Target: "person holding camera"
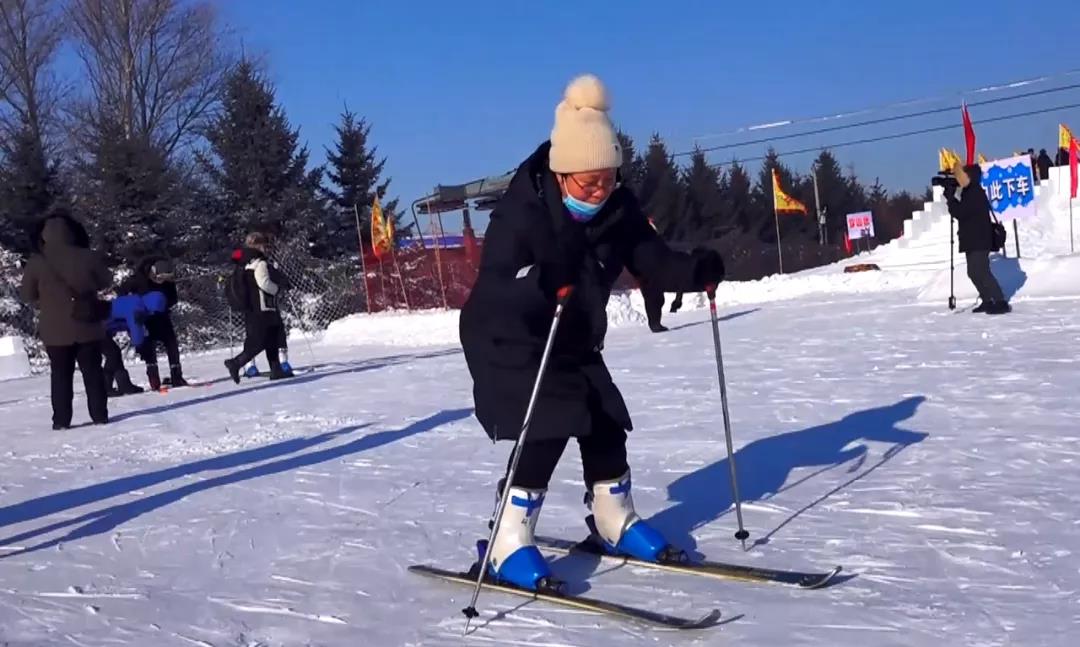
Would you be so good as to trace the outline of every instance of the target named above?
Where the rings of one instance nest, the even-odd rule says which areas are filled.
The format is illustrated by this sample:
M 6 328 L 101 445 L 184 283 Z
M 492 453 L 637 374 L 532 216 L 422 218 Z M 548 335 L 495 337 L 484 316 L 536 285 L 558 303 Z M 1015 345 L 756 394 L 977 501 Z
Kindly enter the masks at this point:
M 972 311 L 994 315 L 1009 313 L 1011 309 L 998 282 L 992 273 L 989 260 L 990 251 L 996 251 L 990 202 L 981 184 L 982 175 L 981 168 L 977 165 L 961 166 L 958 162 L 953 169 L 955 184 L 951 183 L 945 186 L 945 195 L 951 217 L 957 219 L 958 225 L 959 251 L 966 256 L 968 276 L 978 291 L 982 303 Z

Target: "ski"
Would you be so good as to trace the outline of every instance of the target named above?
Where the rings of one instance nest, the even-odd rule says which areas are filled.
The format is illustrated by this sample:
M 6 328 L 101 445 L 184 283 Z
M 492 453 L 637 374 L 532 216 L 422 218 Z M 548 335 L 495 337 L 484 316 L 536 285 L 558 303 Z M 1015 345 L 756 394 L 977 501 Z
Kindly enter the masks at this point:
M 537 546 L 562 554 L 585 554 L 634 566 L 638 566 L 672 572 L 723 579 L 775 583 L 795 586 L 805 589 L 816 589 L 826 587 L 841 572 L 842 567 L 838 566 L 827 572 L 806 572 L 760 568 L 751 566 L 711 561 L 673 561 L 651 562 L 628 556 L 614 555 L 607 552 L 593 539 L 577 542 L 550 537 L 538 536 L 534 539 Z
M 494 582 L 486 580 L 484 585 L 486 589 L 534 599 L 567 607 L 641 622 L 660 627 L 683 630 L 708 628 L 717 624 L 721 615 L 720 611 L 715 609 L 699 619 L 690 619 L 607 601 L 582 596 L 549 591 L 533 591 L 510 584 Z M 467 586 L 474 586 L 476 582 L 475 567 L 472 572 L 463 572 L 447 570 L 427 565 L 410 565 L 407 570 L 420 575 Z

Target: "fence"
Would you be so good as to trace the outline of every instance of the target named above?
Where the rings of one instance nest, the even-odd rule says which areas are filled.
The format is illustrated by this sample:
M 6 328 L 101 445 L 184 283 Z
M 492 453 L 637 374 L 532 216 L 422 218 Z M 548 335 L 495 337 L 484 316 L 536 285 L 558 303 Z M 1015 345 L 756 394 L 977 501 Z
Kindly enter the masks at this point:
M 395 257 L 377 259 L 368 252 L 361 262 L 359 258 L 331 261 L 310 256 L 302 241 L 279 244 L 269 256 L 292 286 L 281 299 L 282 315 L 289 330 L 317 337 L 332 322 L 357 313 L 440 308 L 461 308 L 476 277 L 480 245 L 446 247 L 413 245 L 399 248 Z M 225 284 L 233 266 L 207 267 L 180 265 L 177 269 L 177 284 L 181 299 L 172 314 L 183 353 L 187 353 L 240 346 L 243 336 L 243 316 L 231 309 L 225 296 Z M 0 249 L 0 336 L 15 335 L 22 338 L 35 373 L 47 369 L 45 350 L 35 335 L 36 313 L 20 301 L 17 291 L 22 272 L 16 256 Z M 777 271 L 777 251 L 774 245 L 730 245 L 728 241 L 713 241 L 724 257 L 730 280 L 753 280 Z M 801 243 L 784 243 L 784 270 L 791 272 L 834 262 L 847 256 L 841 247 Z M 636 284 L 625 272 L 616 285 L 616 289 L 632 289 Z

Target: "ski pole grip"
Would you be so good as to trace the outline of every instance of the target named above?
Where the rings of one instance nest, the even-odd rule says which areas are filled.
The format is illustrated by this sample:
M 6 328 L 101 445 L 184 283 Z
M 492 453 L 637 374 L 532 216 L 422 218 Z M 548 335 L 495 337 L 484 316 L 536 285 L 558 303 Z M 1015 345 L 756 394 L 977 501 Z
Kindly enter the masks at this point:
M 558 289 L 556 294 L 559 302 L 564 303 L 568 300 L 571 295 L 573 291 L 573 287 L 569 284 Z
M 705 291 L 707 296 L 710 300 L 714 300 L 716 295 L 716 284 L 705 284 Z

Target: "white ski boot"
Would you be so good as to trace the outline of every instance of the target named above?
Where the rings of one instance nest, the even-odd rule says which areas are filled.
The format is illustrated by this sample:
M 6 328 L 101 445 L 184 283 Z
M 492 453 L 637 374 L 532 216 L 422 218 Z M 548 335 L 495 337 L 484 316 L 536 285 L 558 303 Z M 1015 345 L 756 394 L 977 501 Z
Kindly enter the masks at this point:
M 650 562 L 660 561 L 670 551 L 668 543 L 662 535 L 636 514 L 631 494 L 631 480 L 629 471 L 617 480 L 595 482 L 585 501 L 592 512 L 590 527 L 602 543 L 604 548 L 613 554 L 626 555 Z
M 505 507 L 488 561 L 490 574 L 497 580 L 532 590 L 543 588 L 551 581 L 551 571 L 546 560 L 535 545 L 535 528 L 546 491 L 511 487 L 508 494 L 510 498 Z M 480 560 L 484 558 L 486 540 L 477 543 Z

